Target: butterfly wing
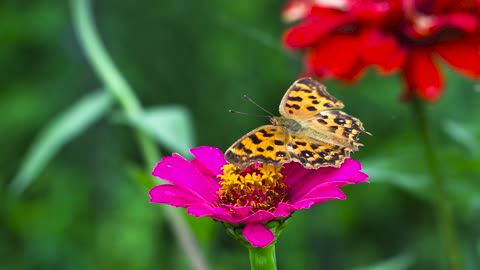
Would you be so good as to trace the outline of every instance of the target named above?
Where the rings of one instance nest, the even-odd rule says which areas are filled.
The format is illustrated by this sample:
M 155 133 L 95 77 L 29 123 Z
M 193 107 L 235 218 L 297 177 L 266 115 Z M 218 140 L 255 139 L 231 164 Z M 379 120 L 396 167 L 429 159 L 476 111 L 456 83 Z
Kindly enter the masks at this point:
M 344 159 L 350 155 L 350 150 L 342 146 L 334 145 L 300 134 L 300 136 L 292 136 L 291 141 L 287 145 L 287 151 L 293 161 L 300 162 L 306 169 L 317 169 L 321 167 L 328 166 L 338 167 L 342 164 Z
M 316 138 L 321 137 L 322 140 L 328 143 L 348 148 L 353 151 L 356 151 L 361 144 L 358 143 L 359 137 L 362 133 L 370 134 L 365 131 L 362 122 L 358 119 L 342 111 L 336 110 L 327 110 L 319 113 L 310 119 L 303 122 L 301 131 L 310 137 Z
M 344 107 L 344 104 L 333 96 L 328 93 L 325 86 L 312 78 L 303 78 L 294 82 L 290 88 L 287 91 L 282 99 L 279 107 L 279 111 L 282 116 L 299 121 L 311 118 L 319 112 L 330 109 L 340 109 Z
M 225 156 L 226 160 L 240 168 L 243 169 L 257 162 L 279 166 L 290 161 L 290 157 L 287 151 L 286 145 L 290 140 L 290 136 L 287 129 L 281 126 L 267 125 L 258 128 L 248 133 L 237 141 L 226 151 Z

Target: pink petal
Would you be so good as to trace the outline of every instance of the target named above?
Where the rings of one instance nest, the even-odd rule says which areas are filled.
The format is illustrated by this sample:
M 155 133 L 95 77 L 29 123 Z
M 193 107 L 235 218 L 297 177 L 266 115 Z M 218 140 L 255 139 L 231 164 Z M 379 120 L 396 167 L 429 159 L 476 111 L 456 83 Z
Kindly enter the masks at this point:
M 362 168 L 362 166 L 360 162 L 351 158 L 345 158 L 345 159 L 341 166 L 347 166 L 352 167 L 358 170 L 361 170 Z
M 305 169 L 302 165 L 297 162 L 291 162 L 284 165 L 284 168 L 281 173 L 285 176 L 284 181 L 287 185 L 291 186 L 302 180 L 305 176 L 311 173 L 311 170 Z
M 216 202 L 218 199 L 216 193 L 218 189 L 214 188 L 219 185 L 214 179 L 206 177 L 199 172 L 189 161 L 178 155 L 164 157 L 156 166 L 151 174 L 181 187 L 188 188 L 193 193 L 195 193 L 209 202 Z
M 252 211 L 252 206 L 239 206 L 227 205 L 222 206 L 226 208 L 227 208 L 233 217 L 239 222 L 249 216 L 251 209 Z
M 265 223 L 272 220 L 276 218 L 276 216 L 272 213 L 268 211 L 263 210 L 259 210 L 241 220 L 240 223 Z
M 299 183 L 290 187 L 290 193 L 289 202 L 295 202 L 312 190 L 319 187 L 332 185 L 336 186 L 348 184 L 348 182 L 355 178 L 358 173 L 358 169 L 350 166 L 345 166 L 343 165 L 339 168 L 327 167 L 323 167 L 311 173 L 307 176 Z
M 197 194 L 193 193 L 187 189 L 174 185 L 164 184 L 157 186 L 153 187 L 149 192 L 150 198 L 151 196 L 150 202 L 154 203 L 158 203 L 167 204 L 177 207 L 185 207 L 194 204 L 201 204 L 207 202 Z
M 212 207 L 211 205 L 207 204 L 198 204 L 187 207 L 187 213 L 193 215 L 197 218 L 202 217 L 211 217 L 221 221 L 228 221 L 228 222 L 232 220 L 231 216 L 228 210 L 221 207 Z
M 275 209 L 274 215 L 277 217 L 287 217 L 291 215 L 291 214 L 299 209 L 290 204 L 281 202 L 283 203 L 279 203 L 276 210 Z
M 317 188 L 313 190 L 301 198 L 292 205 L 299 209 L 303 209 L 311 207 L 313 205 L 318 204 L 334 199 L 338 199 L 342 200 L 346 198 L 345 194 L 336 186 L 329 186 Z
M 202 147 L 191 148 L 190 151 L 196 159 L 200 161 L 204 166 L 210 170 L 213 174 L 215 176 L 219 174 L 223 174 L 223 171 L 221 169 L 223 165 L 227 164 L 227 163 L 221 150 L 215 147 L 207 146 L 200 146 Z
M 287 22 L 291 22 L 304 18 L 309 12 L 312 4 L 304 0 L 291 0 L 285 5 L 283 10 L 282 13 L 282 18 Z
M 274 241 L 275 237 L 273 233 L 266 226 L 262 224 L 257 223 L 255 224 L 247 224 L 243 230 L 242 231 L 243 236 L 244 236 L 249 243 L 254 247 L 259 247 L 264 248 L 266 247 Z

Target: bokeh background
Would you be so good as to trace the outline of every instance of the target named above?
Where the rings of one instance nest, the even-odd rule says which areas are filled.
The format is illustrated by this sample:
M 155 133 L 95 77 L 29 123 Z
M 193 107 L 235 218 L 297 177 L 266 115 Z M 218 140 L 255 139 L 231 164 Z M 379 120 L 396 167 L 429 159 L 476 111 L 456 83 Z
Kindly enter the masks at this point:
M 188 261 L 175 239 L 161 208 L 148 202 L 148 191 L 140 181 L 143 162 L 131 125 L 122 120 L 122 112 L 114 102 L 105 114 L 63 146 L 33 179 L 24 192 L 14 197 L 11 182 L 22 170 L 33 143 L 43 130 L 86 95 L 99 91 L 103 85 L 87 61 L 74 32 L 71 8 L 68 1 L 39 0 L 35 1 L 4 0 L 0 5 L 0 150 L 0 269 L 189 269 Z M 186 139 L 184 148 L 199 145 L 214 145 L 224 150 L 240 136 L 268 120 L 261 118 L 228 113 L 229 108 L 258 115 L 264 113 L 241 97 L 246 94 L 276 115 L 280 100 L 286 90 L 302 71 L 302 56 L 288 51 L 281 45 L 282 32 L 288 27 L 281 20 L 282 1 L 189 1 L 182 0 L 146 1 L 103 1 L 93 2 L 93 10 L 100 35 L 110 55 L 145 107 L 177 105 L 189 113 L 188 128 L 179 129 L 154 122 L 150 124 Z M 432 188 L 410 105 L 400 100 L 403 85 L 398 75 L 384 77 L 371 70 L 354 84 L 325 80 L 328 91 L 346 103 L 345 111 L 361 119 L 373 136 L 363 136 L 361 140 L 366 146 L 352 156 L 363 163 L 365 172 L 370 175 L 370 183 L 346 187 L 347 201 L 332 201 L 305 211 L 295 213 L 277 244 L 278 269 L 446 269 L 445 255 L 435 222 Z M 464 78 L 445 67 L 447 85 L 440 101 L 428 105 L 429 124 L 449 188 L 467 269 L 480 269 L 480 85 Z M 249 269 L 248 253 L 241 245 L 227 236 L 221 224 L 205 219 L 188 218 L 198 238 L 200 247 L 212 269 Z M 164 143 L 157 145 L 163 156 L 181 150 Z

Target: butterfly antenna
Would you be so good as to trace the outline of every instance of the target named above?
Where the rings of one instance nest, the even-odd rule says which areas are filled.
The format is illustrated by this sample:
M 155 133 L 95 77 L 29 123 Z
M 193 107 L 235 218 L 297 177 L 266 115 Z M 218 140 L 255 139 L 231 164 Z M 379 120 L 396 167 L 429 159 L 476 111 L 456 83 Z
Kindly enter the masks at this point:
M 250 102 L 255 105 L 262 110 L 268 114 L 272 117 L 275 117 L 275 115 L 270 112 L 255 102 L 253 99 L 246 95 L 243 96 L 243 97 Z
M 233 113 L 245 115 L 257 117 L 268 118 L 270 117 L 265 115 L 261 115 L 251 114 L 247 113 L 233 110 L 228 110 L 228 112 Z

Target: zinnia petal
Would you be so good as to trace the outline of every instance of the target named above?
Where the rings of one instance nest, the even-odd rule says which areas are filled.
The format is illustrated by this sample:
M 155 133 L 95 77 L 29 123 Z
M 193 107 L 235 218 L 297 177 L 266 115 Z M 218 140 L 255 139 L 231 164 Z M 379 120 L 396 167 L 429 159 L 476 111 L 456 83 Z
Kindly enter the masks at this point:
M 349 167 L 350 163 L 345 164 L 345 161 L 339 168 L 329 167 L 323 167 L 318 169 L 303 177 L 301 181 L 299 181 L 295 184 L 290 184 L 288 183 L 289 179 L 285 179 L 285 183 L 290 185 L 290 193 L 289 202 L 295 202 L 310 192 L 310 191 L 319 187 L 328 186 L 342 186 L 347 184 L 351 181 L 354 182 L 354 178 L 358 177 L 359 168 L 354 166 L 350 166 Z
M 274 241 L 275 237 L 271 230 L 264 225 L 256 223 L 257 224 L 247 224 L 243 230 L 242 231 L 243 236 L 244 236 L 249 243 L 254 247 L 259 247 L 264 248 L 266 247 Z
M 473 38 L 469 39 L 464 39 L 438 44 L 436 48 L 436 52 L 447 62 L 455 68 L 460 71 L 468 75 L 476 77 L 480 76 L 480 38 Z
M 152 173 L 153 175 L 170 182 L 173 184 L 189 189 L 193 193 L 195 193 L 207 201 L 212 202 L 217 201 L 216 190 L 213 188 L 215 180 L 204 176 L 188 161 L 179 155 L 166 156 L 157 164 Z
M 360 35 L 351 35 L 337 34 L 330 36 L 320 44 L 317 44 L 307 55 L 307 69 L 312 71 L 319 76 L 326 77 L 333 76 L 351 81 L 357 78 L 360 73 L 364 68 L 366 64 L 362 59 L 363 47 L 363 37 Z M 356 46 L 352 46 L 352 44 L 356 44 Z
M 348 16 L 337 12 L 335 14 L 327 15 L 318 15 L 314 17 L 309 18 L 303 23 L 299 25 L 293 27 L 288 30 L 287 31 L 284 36 L 284 42 L 288 47 L 293 48 L 304 48 L 310 46 L 314 43 L 318 43 L 320 39 L 321 39 L 333 31 L 340 26 L 349 22 L 352 19 Z
M 302 209 L 311 207 L 313 205 L 322 203 L 330 200 L 337 199 L 342 200 L 346 198 L 345 194 L 338 187 L 334 186 L 329 186 L 325 187 L 319 187 L 312 190 L 304 196 L 292 204 L 298 209 Z
M 215 147 L 207 146 L 202 146 L 200 147 L 192 148 L 190 151 L 197 160 L 198 160 L 207 168 L 212 172 L 214 176 L 221 174 L 222 172 L 221 167 L 227 163 L 225 159 L 224 155 L 221 150 Z
M 436 101 L 440 97 L 442 89 L 442 80 L 440 72 L 433 60 L 432 55 L 430 50 L 418 49 L 410 51 L 404 71 L 404 75 L 408 88 L 415 90 L 417 94 L 425 100 L 430 101 Z
M 159 185 L 154 187 L 148 192 L 151 197 L 150 202 L 155 203 L 160 203 L 169 204 L 176 207 L 186 207 L 193 204 L 204 203 L 206 201 L 197 194 L 193 193 L 187 189 L 174 185 L 165 184 L 163 185 Z

